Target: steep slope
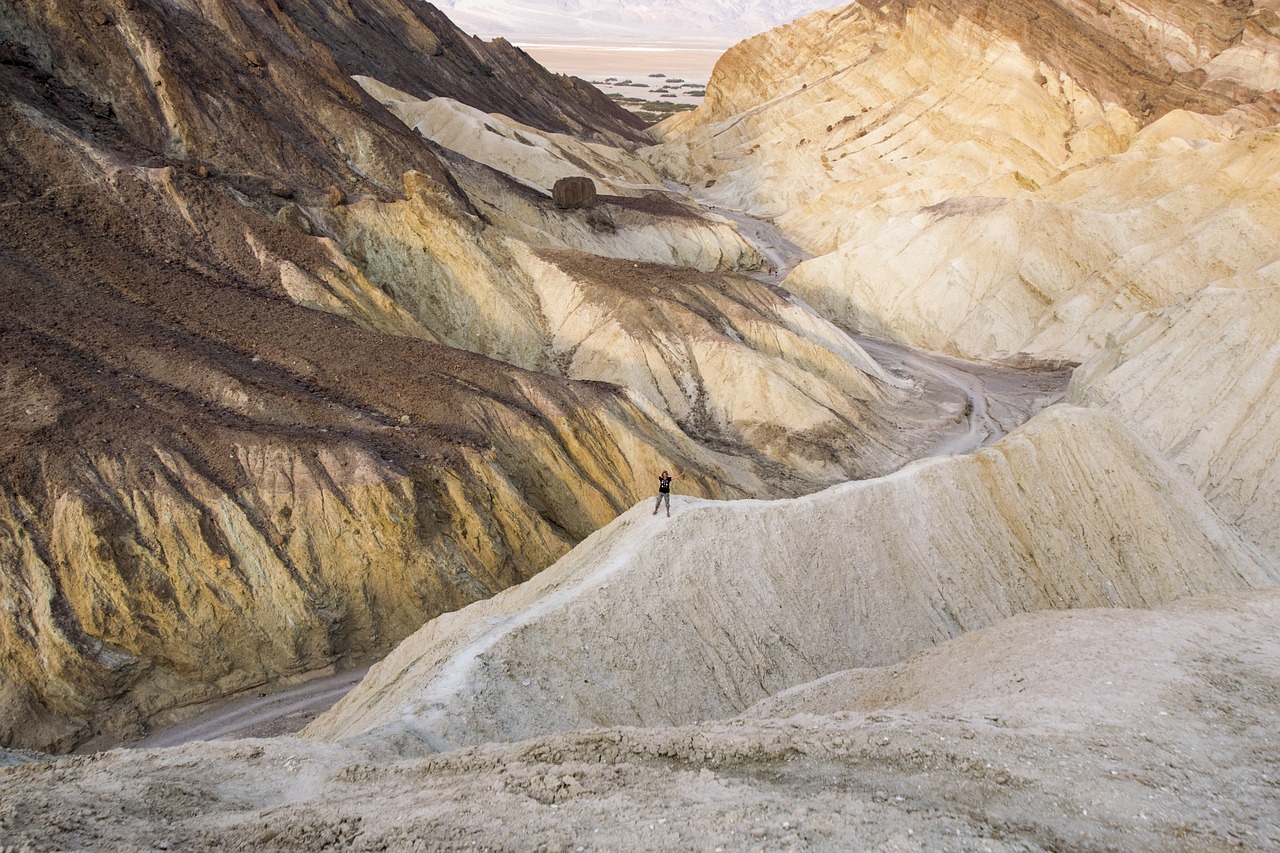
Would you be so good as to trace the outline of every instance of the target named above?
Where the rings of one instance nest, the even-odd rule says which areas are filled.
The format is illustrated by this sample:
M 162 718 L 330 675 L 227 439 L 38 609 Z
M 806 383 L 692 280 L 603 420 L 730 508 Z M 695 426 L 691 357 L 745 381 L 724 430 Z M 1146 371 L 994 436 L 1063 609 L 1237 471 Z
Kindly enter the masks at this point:
M 1072 401 L 1104 408 L 1129 423 L 1155 447 L 1185 470 L 1221 515 L 1275 561 L 1280 560 L 1280 533 L 1274 521 L 1280 514 L 1280 474 L 1277 470 L 1280 408 L 1280 286 L 1269 284 L 1277 274 L 1273 272 L 1225 281 L 1230 287 L 1207 288 L 1180 305 L 1136 319 L 1075 373 L 1069 394 Z
M 687 433 L 714 446 L 741 450 L 815 484 L 881 474 L 900 466 L 926 445 L 936 410 L 920 401 L 910 382 L 887 373 L 841 330 L 762 283 L 745 277 L 700 275 L 697 271 L 760 269 L 764 260 L 730 223 L 665 190 L 646 165 L 623 150 L 541 132 L 440 99 L 421 102 L 365 77 L 360 84 L 409 124 L 451 152 L 443 155 L 456 181 L 485 220 L 533 247 L 499 246 L 510 281 L 504 286 L 474 275 L 453 284 L 453 329 L 417 305 L 409 309 L 446 340 L 535 369 L 556 370 L 574 378 L 611 382 L 634 390 L 674 418 Z M 584 174 L 622 196 L 603 196 L 591 210 L 560 211 L 545 194 L 559 178 Z M 416 267 L 413 250 L 383 259 L 388 267 Z M 413 304 L 407 291 L 391 290 L 400 304 Z M 457 317 L 468 302 L 478 308 L 470 318 Z M 388 268 L 378 278 L 392 282 L 400 276 Z M 500 328 L 511 332 L 511 340 L 493 341 Z M 314 227 L 333 232 L 341 226 L 325 221 Z
M 387 648 L 427 617 L 526 578 L 634 499 L 651 469 L 666 464 L 688 465 L 691 488 L 710 469 L 709 489 L 734 489 L 735 479 L 652 409 L 609 387 L 569 385 L 410 338 L 361 330 L 329 315 L 295 307 L 274 280 L 279 271 L 249 256 L 232 268 L 214 245 L 181 239 L 190 229 L 169 207 L 178 197 L 191 220 L 281 249 L 292 235 L 179 170 L 119 167 L 104 176 L 83 162 L 59 160 L 20 174 L 80 175 L 85 182 L 7 209 L 0 244 L 0 291 L 4 293 L 3 436 L 4 737 L 10 744 L 68 746 L 94 727 L 118 733 L 165 708 Z M 116 186 L 128 193 L 133 221 L 121 219 Z
M 1280 160 L 1280 136 L 1273 127 L 1235 134 L 1220 123 L 1180 112 L 1169 115 L 1138 133 L 1128 151 L 1083 166 L 1044 190 L 1012 198 L 954 198 L 889 221 L 878 233 L 800 267 L 787 284 L 834 316 L 848 317 L 871 333 L 893 337 L 933 349 L 984 358 L 1029 357 L 1076 360 L 1086 358 L 1135 315 L 1174 303 L 1210 285 L 1231 287 L 1235 278 L 1277 282 L 1275 246 L 1280 237 L 1280 185 L 1274 175 Z
M 382 653 L 424 620 L 530 576 L 638 498 L 656 468 L 679 467 L 686 491 L 706 497 L 790 495 L 895 467 L 929 442 L 925 424 L 954 406 L 919 401 L 919 389 L 883 371 L 843 333 L 753 279 L 697 272 L 758 267 L 759 255 L 725 222 L 654 187 L 631 186 L 593 211 L 558 211 L 541 189 L 423 139 L 351 80 L 373 61 L 406 102 L 447 104 L 455 116 L 508 107 L 518 118 L 487 117 L 515 136 L 555 141 L 568 162 L 590 150 L 601 164 L 633 163 L 640 182 L 653 175 L 610 143 L 632 144 L 614 112 L 566 96 L 560 79 L 484 59 L 509 54 L 463 38 L 425 4 L 259 5 L 220 0 L 194 6 L 151 0 L 110 8 L 53 0 L 0 8 L 0 284 L 7 306 L 0 360 L 4 550 L 0 743 L 56 749 L 120 737 L 202 699 Z M 687 265 L 599 259 L 593 252 Z
M 1152 606 L 1193 594 L 1276 582 L 1275 570 L 1245 549 L 1192 488 L 1109 416 L 1088 409 L 1049 409 L 994 446 L 968 456 L 916 464 L 891 477 L 843 486 L 790 502 L 709 504 L 681 501 L 675 519 L 658 534 L 645 506 L 633 509 L 531 582 L 427 625 L 372 670 L 361 685 L 305 731 L 312 737 L 365 739 L 434 750 L 593 726 L 664 726 L 732 716 L 765 696 L 838 670 L 892 664 L 937 643 L 1031 610 L 1106 606 Z
M 382 653 L 427 618 L 529 577 L 638 497 L 655 467 L 685 468 L 690 489 L 719 495 L 766 492 L 749 459 L 726 469 L 659 411 L 621 389 L 565 382 L 434 345 L 462 325 L 397 304 L 365 248 L 387 238 L 368 222 L 418 228 L 411 246 L 435 273 L 419 286 L 476 273 L 504 283 L 500 238 L 484 238 L 472 208 L 430 148 L 354 84 L 326 47 L 304 32 L 312 14 L 337 15 L 335 37 L 390 51 L 394 33 L 355 22 L 360 9 L 212 4 L 197 9 L 147 2 L 103 10 L 67 1 L 0 8 L 0 287 L 6 307 L 0 351 L 0 514 L 4 611 L 0 623 L 0 741 L 61 750 L 93 738 L 115 739 L 178 707 L 289 675 Z M 496 325 L 492 350 L 540 349 L 503 331 L 523 320 Z M 316 234 L 312 223 L 337 222 L 332 236 Z M 423 31 L 413 23 L 393 31 L 406 40 Z M 623 136 L 602 113 L 599 133 Z
M 1263 127 L 1276 121 L 1275 10 L 1240 5 L 1140 3 L 1090 7 L 1046 1 L 1027 4 L 957 3 L 852 5 L 746 41 L 723 58 L 703 108 L 663 124 L 664 143 L 650 158 L 710 199 L 775 217 L 785 231 L 824 256 L 799 269 L 787 285 L 842 323 L 921 346 L 981 358 L 1084 359 L 1125 320 L 1224 276 L 1265 267 L 1274 245 L 1273 133 Z
M 440 145 L 520 179 L 531 186 L 550 190 L 559 178 L 590 176 L 606 194 L 626 194 L 625 187 L 634 191 L 660 184 L 660 178 L 642 161 L 617 148 L 588 142 L 576 136 L 543 133 L 500 114 L 488 114 L 449 98 L 418 99 L 367 76 L 356 76 L 356 82 L 406 124 Z
M 1280 281 L 1280 197 L 1276 99 L 1280 25 L 1276 4 L 1058 3 L 956 3 L 852 5 L 755 38 L 727 54 L 702 109 L 664 124 L 665 145 L 648 152 L 652 162 L 694 184 L 700 197 L 774 214 L 783 230 L 823 255 L 798 266 L 784 284 L 834 321 L 874 336 L 968 357 L 1016 363 L 1094 361 L 1077 378 L 1073 400 L 1106 406 L 1186 470 L 1224 516 L 1268 555 L 1277 551 L 1267 518 L 1274 514 L 1272 414 L 1269 293 Z M 1163 334 L 1176 317 L 1182 338 Z

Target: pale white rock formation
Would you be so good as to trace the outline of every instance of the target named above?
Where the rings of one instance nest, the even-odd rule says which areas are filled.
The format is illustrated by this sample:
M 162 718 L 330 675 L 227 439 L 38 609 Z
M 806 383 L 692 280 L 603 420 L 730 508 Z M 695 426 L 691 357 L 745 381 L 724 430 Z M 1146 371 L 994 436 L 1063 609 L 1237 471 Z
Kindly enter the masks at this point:
M 1001 853 L 1058 847 L 1144 851 L 1276 846 L 1275 741 L 1280 732 L 1275 686 L 1280 680 L 1280 590 L 1194 598 L 1152 611 L 1112 608 L 1026 614 L 948 642 L 902 665 L 832 675 L 731 720 L 670 728 L 599 728 L 544 736 L 518 743 L 493 743 L 420 758 L 400 755 L 387 740 L 363 746 L 291 738 L 193 743 L 168 749 L 111 751 L 54 761 L 0 750 L 0 764 L 26 764 L 0 774 L 0 796 L 8 806 L 7 843 L 83 848 L 88 830 L 96 849 L 133 849 L 151 837 L 175 849 L 246 846 L 268 851 L 310 849 L 326 838 L 356 846 L 410 849 L 427 836 L 442 845 L 537 849 L 576 846 L 623 850 L 746 849 L 991 851 Z M 66 817 L 83 812 L 94 814 L 91 825 Z
M 623 149 L 531 128 L 499 114 L 487 114 L 446 98 L 420 100 L 367 77 L 356 77 L 357 82 L 408 125 L 457 155 L 451 166 L 473 204 L 505 232 L 534 244 L 559 246 L 602 255 L 679 264 L 705 270 L 757 269 L 763 264 L 759 254 L 728 221 L 668 192 L 648 163 Z M 563 211 L 545 203 L 558 179 L 591 177 L 600 193 L 595 211 Z
M 786 464 L 800 480 L 822 486 L 847 478 L 879 475 L 902 465 L 927 441 L 938 411 L 910 384 L 886 372 L 841 329 L 749 277 L 724 273 L 712 276 L 679 266 L 625 260 L 530 244 L 457 209 L 430 178 L 411 172 L 405 177 L 406 199 L 392 203 L 364 198 L 336 208 L 308 209 L 308 229 L 332 236 L 355 261 L 336 281 L 348 290 L 361 282 L 377 292 L 365 301 L 346 297 L 346 290 L 327 290 L 307 302 L 377 328 L 412 318 L 416 334 L 532 370 L 621 385 L 674 428 L 746 453 L 732 479 L 756 483 L 758 461 Z M 721 258 L 723 246 L 702 219 L 665 200 L 637 200 L 633 209 L 621 198 L 602 209 L 618 211 L 618 219 L 655 230 L 650 246 L 670 259 L 671 249 L 660 242 L 668 229 L 688 234 L 689 260 Z M 520 196 L 490 172 L 489 184 L 471 183 L 476 174 L 460 172 L 464 185 L 492 189 L 490 210 Z M 566 222 L 581 211 L 548 213 L 547 223 Z M 721 223 L 722 232 L 747 247 L 731 223 Z M 549 201 L 544 208 L 530 202 L 522 212 L 555 211 Z M 306 279 L 316 291 L 318 275 Z
M 949 21 L 921 6 L 899 21 L 857 5 L 815 14 L 735 46 L 718 64 L 704 104 L 696 111 L 675 116 L 658 127 L 665 144 L 646 153 L 663 170 L 693 186 L 717 204 L 774 218 L 784 230 L 818 253 L 877 232 L 890 217 L 935 204 L 959 194 L 1004 196 L 1052 179 L 1073 154 L 1080 159 L 1121 150 L 1135 127 L 1133 120 L 1055 74 L 1052 79 L 1012 40 L 963 21 Z
M 1075 371 L 1069 393 L 1072 402 L 1102 407 L 1120 417 L 1188 474 L 1220 514 L 1274 561 L 1280 561 L 1280 474 L 1276 462 L 1280 444 L 1280 285 L 1266 284 L 1278 275 L 1275 263 L 1269 271 L 1225 282 L 1237 286 L 1208 288 L 1176 306 L 1137 318 L 1115 335 L 1109 345 Z
M 305 732 L 324 739 L 362 738 L 431 750 L 600 725 L 669 725 L 734 715 L 768 695 L 840 670 L 893 664 L 929 647 L 1027 611 L 1108 606 L 1154 606 L 1190 595 L 1275 583 L 1275 570 L 1241 543 L 1190 484 L 1110 416 L 1093 410 L 1061 407 L 1046 411 L 996 445 L 968 456 L 922 462 L 880 480 L 847 484 L 794 501 L 713 503 L 677 499 L 673 519 L 654 519 L 643 504 L 594 534 L 554 566 L 521 587 L 431 622 L 372 670 L 364 682 Z
M 1130 149 L 1075 170 L 1045 190 L 1010 199 L 952 199 L 888 222 L 874 238 L 801 265 L 786 283 L 815 305 L 877 334 L 984 360 L 1026 353 L 1045 359 L 1081 360 L 1102 346 L 1108 335 L 1138 314 L 1170 304 L 1209 286 L 1245 277 L 1275 284 L 1280 227 L 1280 133 L 1273 127 L 1234 135 L 1224 124 L 1185 113 L 1172 113 L 1140 132 Z
M 765 263 L 758 249 L 742 236 L 736 225 L 656 185 L 639 196 L 598 196 L 596 207 L 590 210 L 561 210 L 547 203 L 546 193 L 514 183 L 507 175 L 463 157 L 450 157 L 451 171 L 473 205 L 497 228 L 531 245 L 560 247 L 601 256 L 672 264 L 706 271 L 757 270 Z
M 1214 659 L 1217 649 L 1248 649 L 1246 667 L 1272 670 L 1276 665 L 1259 641 L 1272 624 L 1280 590 L 1268 589 L 1249 593 L 1196 597 L 1151 610 L 1119 608 L 1063 612 L 1042 611 L 1017 615 L 994 626 L 966 634 L 892 666 L 847 670 L 780 692 L 747 709 L 741 718 L 760 722 L 802 716 L 807 720 L 840 713 L 920 713 L 956 719 L 986 719 L 1004 726 L 1026 726 L 1057 735 L 1084 732 L 1128 718 L 1154 731 L 1171 728 L 1169 719 L 1197 701 L 1187 696 L 1186 685 L 1206 678 L 1212 684 L 1227 668 Z M 1097 690 L 1082 691 L 1080 675 L 1091 670 Z
M 872 333 L 970 357 L 996 359 L 1025 354 L 1052 360 L 1082 360 L 1102 346 L 1113 332 L 1139 313 L 1163 307 L 1203 288 L 1245 275 L 1276 283 L 1280 227 L 1280 132 L 1271 127 L 1237 134 L 1223 121 L 1174 111 L 1140 132 L 1126 151 L 1077 168 L 1043 190 L 1012 198 L 960 196 L 886 222 L 873 236 L 801 265 L 786 284 L 825 312 Z
M 571 378 L 601 380 L 625 387 L 671 415 L 694 435 L 712 436 L 751 448 L 760 457 L 783 464 L 801 478 L 825 485 L 853 476 L 875 476 L 895 469 L 913 457 L 910 449 L 926 439 L 928 414 L 910 383 L 887 372 L 846 333 L 804 307 L 746 277 L 727 275 L 711 278 L 673 267 L 615 261 L 570 252 L 541 250 L 523 253 L 520 259 L 538 299 L 549 334 L 552 360 Z
M 405 200 L 389 202 L 365 197 L 337 207 L 294 209 L 299 229 L 344 248 L 350 260 L 331 283 L 315 273 L 285 287 L 297 299 L 377 328 L 397 328 L 532 370 L 619 384 L 694 437 L 746 455 L 735 479 L 756 480 L 758 463 L 786 465 L 785 479 L 822 486 L 852 477 L 875 476 L 897 468 L 926 445 L 938 412 L 911 384 L 885 371 L 840 328 L 750 277 L 725 274 L 709 277 L 697 271 L 759 267 L 763 259 L 730 222 L 652 186 L 648 196 L 606 197 L 593 210 L 558 211 L 547 196 L 473 160 L 452 156 L 448 162 L 482 217 L 459 210 L 441 185 L 418 172 L 405 175 Z M 372 292 L 359 299 L 361 285 Z
M 356 82 L 406 124 L 434 142 L 549 193 L 557 179 L 580 176 L 592 177 L 600 191 L 611 194 L 632 194 L 661 184 L 661 180 L 647 163 L 622 149 L 566 135 L 538 130 L 498 114 L 488 114 L 449 98 L 418 99 L 369 77 L 355 76 Z

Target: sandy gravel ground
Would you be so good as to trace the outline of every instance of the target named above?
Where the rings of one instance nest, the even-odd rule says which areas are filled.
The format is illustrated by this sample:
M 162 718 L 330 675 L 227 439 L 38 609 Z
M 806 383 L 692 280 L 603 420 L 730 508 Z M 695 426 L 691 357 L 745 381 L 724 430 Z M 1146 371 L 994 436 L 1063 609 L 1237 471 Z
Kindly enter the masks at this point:
M 738 719 L 660 730 L 604 728 L 424 757 L 289 738 L 194 744 L 166 750 L 123 751 L 50 760 L 0 769 L 0 838 L 12 850 L 540 850 L 958 850 L 1275 850 L 1280 839 L 1280 590 L 1187 601 L 1160 611 L 1101 610 L 1032 613 L 958 639 L 894 667 L 837 674 L 769 701 Z M 793 716 L 790 699 L 819 711 Z

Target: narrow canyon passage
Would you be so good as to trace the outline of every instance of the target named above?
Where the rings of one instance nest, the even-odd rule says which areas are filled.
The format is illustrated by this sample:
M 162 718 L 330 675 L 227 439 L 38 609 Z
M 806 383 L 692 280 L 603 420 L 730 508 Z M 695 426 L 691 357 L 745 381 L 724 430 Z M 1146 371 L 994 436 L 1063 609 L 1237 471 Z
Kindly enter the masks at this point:
M 1070 377 L 1071 370 L 1022 370 L 955 359 L 851 333 L 849 335 L 892 374 L 915 384 L 937 411 L 934 444 L 920 453 L 920 458 L 963 454 L 992 443 L 1046 407 L 1061 400 Z M 175 725 L 156 729 L 128 746 L 135 748 L 171 747 L 194 741 L 274 736 L 295 733 L 338 701 L 364 677 L 367 668 L 321 676 L 293 686 L 258 688 L 236 697 L 219 700 L 200 713 Z M 760 251 L 771 268 L 753 276 L 810 313 L 815 310 L 781 286 L 784 279 L 793 268 L 811 255 L 783 235 L 772 224 L 740 212 L 711 207 L 714 212 L 733 222 Z

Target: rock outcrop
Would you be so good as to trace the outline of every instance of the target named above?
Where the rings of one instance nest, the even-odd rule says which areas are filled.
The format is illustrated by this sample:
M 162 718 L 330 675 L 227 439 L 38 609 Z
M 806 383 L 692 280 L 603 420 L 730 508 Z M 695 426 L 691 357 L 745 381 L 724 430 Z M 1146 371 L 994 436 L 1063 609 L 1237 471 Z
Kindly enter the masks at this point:
M 1172 305 L 1210 285 L 1231 287 L 1243 281 L 1276 281 L 1274 246 L 1280 237 L 1280 183 L 1272 175 L 1280 163 L 1280 137 L 1274 128 L 1236 132 L 1220 121 L 1177 111 L 1138 132 L 1126 150 L 1079 167 L 1042 190 L 1013 197 L 957 197 L 888 221 L 880 231 L 799 267 L 787 284 L 832 316 L 846 318 L 871 333 L 971 357 L 997 359 L 1024 357 L 1077 361 L 1089 357 L 1136 315 Z
M 356 76 L 356 81 L 406 125 L 442 146 L 524 181 L 528 185 L 549 193 L 557 180 L 568 177 L 590 177 L 607 192 L 616 194 L 651 190 L 662 182 L 648 164 L 621 147 L 590 142 L 580 137 L 562 133 L 549 133 L 499 114 L 489 114 L 452 99 L 440 97 L 420 99 L 386 85 L 369 76 Z
M 555 205 L 560 209 L 590 209 L 595 207 L 597 203 L 597 195 L 594 183 L 590 178 L 582 177 L 568 177 L 558 179 L 554 184 L 552 194 Z
M 312 737 L 396 742 L 401 749 L 443 749 L 593 726 L 664 726 L 732 716 L 767 696 L 844 668 L 890 665 L 961 634 L 1034 610 L 1118 606 L 1150 607 L 1199 593 L 1235 590 L 1276 582 L 1275 569 L 1240 543 L 1189 483 L 1109 416 L 1085 409 L 1057 408 L 1045 412 L 994 446 L 964 457 L 918 463 L 894 475 L 782 503 L 677 501 L 676 517 L 657 528 L 646 507 L 639 506 L 591 537 L 534 581 L 429 624 L 373 669 L 362 684 L 305 731 Z
M 1102 407 L 1125 421 L 1189 475 L 1219 513 L 1272 560 L 1280 564 L 1280 533 L 1274 520 L 1280 516 L 1280 473 L 1276 462 L 1280 449 L 1280 380 L 1280 285 L 1267 284 L 1275 275 L 1252 275 L 1224 281 L 1230 286 L 1208 288 L 1176 306 L 1135 319 L 1075 373 L 1069 393 L 1072 402 Z
M 784 284 L 832 320 L 871 335 L 972 358 L 1022 363 L 1090 361 L 1075 379 L 1073 400 L 1105 406 L 1186 470 L 1224 517 L 1273 560 L 1278 545 L 1266 519 L 1274 514 L 1271 367 L 1265 354 L 1280 222 L 1276 59 L 1280 45 L 1274 7 L 1249 4 L 1006 4 L 956 2 L 944 4 L 857 4 L 814 16 L 744 43 L 724 56 L 703 108 L 663 124 L 664 145 L 648 152 L 653 163 L 693 184 L 701 197 L 774 214 L 785 232 L 821 254 L 796 268 Z

